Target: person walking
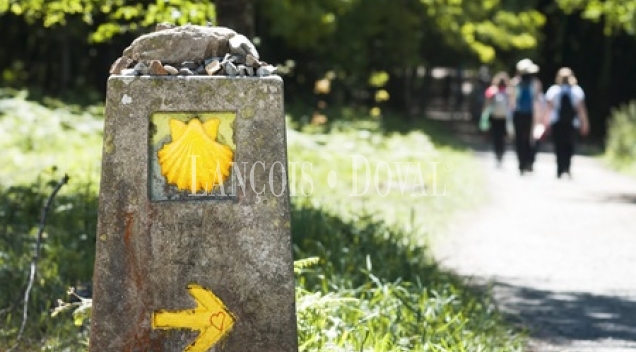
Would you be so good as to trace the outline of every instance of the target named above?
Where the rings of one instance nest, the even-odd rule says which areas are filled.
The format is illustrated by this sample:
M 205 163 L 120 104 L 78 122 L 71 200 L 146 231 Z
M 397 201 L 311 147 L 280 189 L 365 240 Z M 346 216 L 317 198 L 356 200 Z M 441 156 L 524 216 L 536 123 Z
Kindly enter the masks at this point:
M 490 135 L 498 167 L 501 166 L 505 149 L 505 139 L 507 135 L 507 121 L 510 116 L 510 79 L 507 73 L 502 71 L 495 74 L 490 85 L 486 90 L 484 94 L 485 98 L 484 108 L 481 119 L 480 126 L 482 130 L 490 130 Z
M 513 113 L 513 121 L 515 137 L 515 147 L 519 164 L 519 170 L 522 175 L 527 172 L 532 172 L 535 156 L 534 143 L 534 139 L 532 135 L 533 129 L 537 121 L 542 114 L 539 110 L 541 110 L 543 90 L 541 82 L 536 76 L 539 71 L 539 67 L 529 59 L 523 59 L 516 64 L 517 74 L 513 81 L 512 97 Z
M 571 179 L 571 161 L 574 151 L 577 128 L 582 136 L 586 136 L 589 131 L 589 124 L 584 91 L 578 84 L 577 80 L 572 70 L 567 67 L 560 68 L 556 74 L 555 83 L 547 91 L 546 96 L 550 126 L 556 156 L 557 168 L 557 177 L 560 178 L 566 173 Z
M 470 110 L 472 121 L 477 125 L 479 125 L 484 110 L 485 104 L 485 94 L 486 90 L 490 87 L 491 83 L 491 76 L 489 70 L 487 66 L 481 66 L 473 82 L 473 88 L 471 92 L 470 99 Z

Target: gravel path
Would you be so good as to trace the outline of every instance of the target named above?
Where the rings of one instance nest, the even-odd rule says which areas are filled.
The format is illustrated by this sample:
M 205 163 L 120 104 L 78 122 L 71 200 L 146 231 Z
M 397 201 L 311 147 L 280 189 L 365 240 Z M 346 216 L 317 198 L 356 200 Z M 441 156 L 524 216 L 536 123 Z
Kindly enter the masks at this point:
M 516 161 L 512 152 L 508 152 L 502 169 L 496 168 L 491 153 L 477 152 L 487 176 L 487 185 L 490 197 L 484 206 L 456 222 L 444 237 L 434 240 L 434 250 L 442 265 L 461 274 L 492 285 L 493 294 L 501 309 L 526 325 L 532 336 L 530 351 L 560 351 L 603 352 L 636 351 L 636 180 L 610 171 L 599 162 L 589 157 L 575 156 L 572 167 L 573 179 L 557 179 L 553 154 L 540 153 L 534 174 L 521 177 L 516 168 Z

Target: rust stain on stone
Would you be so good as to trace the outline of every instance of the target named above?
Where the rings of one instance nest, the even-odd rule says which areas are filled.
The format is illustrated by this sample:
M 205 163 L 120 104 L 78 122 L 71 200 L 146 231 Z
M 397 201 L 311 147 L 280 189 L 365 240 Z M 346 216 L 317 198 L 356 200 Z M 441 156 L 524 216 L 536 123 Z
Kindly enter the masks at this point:
M 135 250 L 134 245 L 132 242 L 134 218 L 134 214 L 131 212 L 125 212 L 125 224 L 124 241 L 126 253 L 126 257 L 127 265 L 131 273 L 132 278 L 138 291 L 142 288 L 143 284 L 142 277 L 140 274 Z
M 124 352 L 149 351 L 160 351 L 161 347 L 159 341 L 153 341 L 150 335 L 150 327 L 144 325 L 147 308 L 149 304 L 147 295 L 145 293 L 145 283 L 142 268 L 139 264 L 138 255 L 136 251 L 135 240 L 134 222 L 135 220 L 133 211 L 124 213 L 125 221 L 124 234 L 123 239 L 125 252 L 126 264 L 128 271 L 128 277 L 132 280 L 137 292 L 137 298 L 141 303 L 142 307 L 135 307 L 131 305 L 134 301 L 128 300 L 129 306 L 127 311 L 132 312 L 138 312 L 133 329 L 129 333 L 129 338 L 126 339 L 127 343 L 124 347 Z

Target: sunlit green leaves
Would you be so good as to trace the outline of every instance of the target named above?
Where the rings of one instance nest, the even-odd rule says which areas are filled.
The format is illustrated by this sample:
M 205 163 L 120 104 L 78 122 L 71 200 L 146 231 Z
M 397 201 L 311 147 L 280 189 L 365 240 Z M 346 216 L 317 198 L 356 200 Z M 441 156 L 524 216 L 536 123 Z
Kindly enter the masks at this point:
M 572 13 L 576 11 L 581 11 L 583 17 L 593 21 L 603 21 L 605 25 L 605 31 L 606 35 L 610 35 L 619 30 L 624 30 L 630 34 L 636 34 L 636 0 L 556 0 L 560 7 L 567 13 Z
M 420 0 L 430 6 L 429 13 L 434 14 L 434 20 L 452 45 L 459 47 L 465 45 L 470 50 L 477 54 L 482 62 L 490 62 L 495 59 L 498 50 L 519 50 L 535 48 L 538 44 L 537 38 L 539 30 L 546 20 L 538 11 L 530 10 L 519 11 L 515 9 L 509 9 L 497 0 L 483 1 L 485 2 L 453 0 Z
M 107 40 L 118 34 L 124 33 L 124 27 L 118 24 L 114 23 L 105 23 L 100 25 L 96 31 L 90 34 L 89 40 L 93 42 L 102 42 Z
M 492 20 L 473 23 L 466 23 L 462 28 L 462 33 L 469 46 L 478 53 L 482 61 L 489 62 L 495 58 L 495 48 L 500 48 L 505 50 L 516 49 L 529 49 L 537 46 L 536 31 L 544 22 L 544 17 L 535 11 L 531 11 L 519 13 L 515 13 L 503 11 L 498 11 Z
M 28 22 L 41 21 L 45 27 L 64 26 L 69 18 L 77 18 L 90 25 L 94 24 L 94 19 L 98 17 L 107 19 L 98 25 L 95 31 L 89 34 L 90 40 L 98 42 L 105 41 L 117 34 L 135 30 L 140 27 L 148 27 L 160 22 L 170 22 L 182 25 L 188 23 L 204 25 L 208 22 L 215 22 L 214 4 L 205 0 L 158 0 L 148 1 L 118 0 L 34 0 L 18 1 L 0 0 L 0 13 L 9 12 L 19 16 L 23 16 Z

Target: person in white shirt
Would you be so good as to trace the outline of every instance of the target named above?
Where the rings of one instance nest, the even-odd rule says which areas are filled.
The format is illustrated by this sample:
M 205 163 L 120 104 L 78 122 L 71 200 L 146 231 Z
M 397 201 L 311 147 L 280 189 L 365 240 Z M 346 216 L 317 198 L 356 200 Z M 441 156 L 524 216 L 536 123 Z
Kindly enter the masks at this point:
M 481 121 L 480 128 L 483 130 L 489 129 L 497 162 L 497 167 L 501 166 L 505 149 L 505 140 L 507 133 L 507 122 L 510 117 L 510 78 L 506 72 L 502 71 L 494 75 L 491 85 L 486 90 L 484 94 L 485 100 L 484 109 L 482 115 L 482 119 L 489 121 Z
M 589 125 L 584 91 L 578 84 L 575 76 L 571 68 L 563 67 L 557 73 L 554 85 L 549 88 L 546 94 L 547 106 L 547 112 L 544 123 L 550 127 L 557 161 L 557 177 L 561 178 L 564 173 L 571 177 L 570 167 L 575 145 L 576 130 L 578 129 L 581 135 L 587 135 L 589 131 Z

